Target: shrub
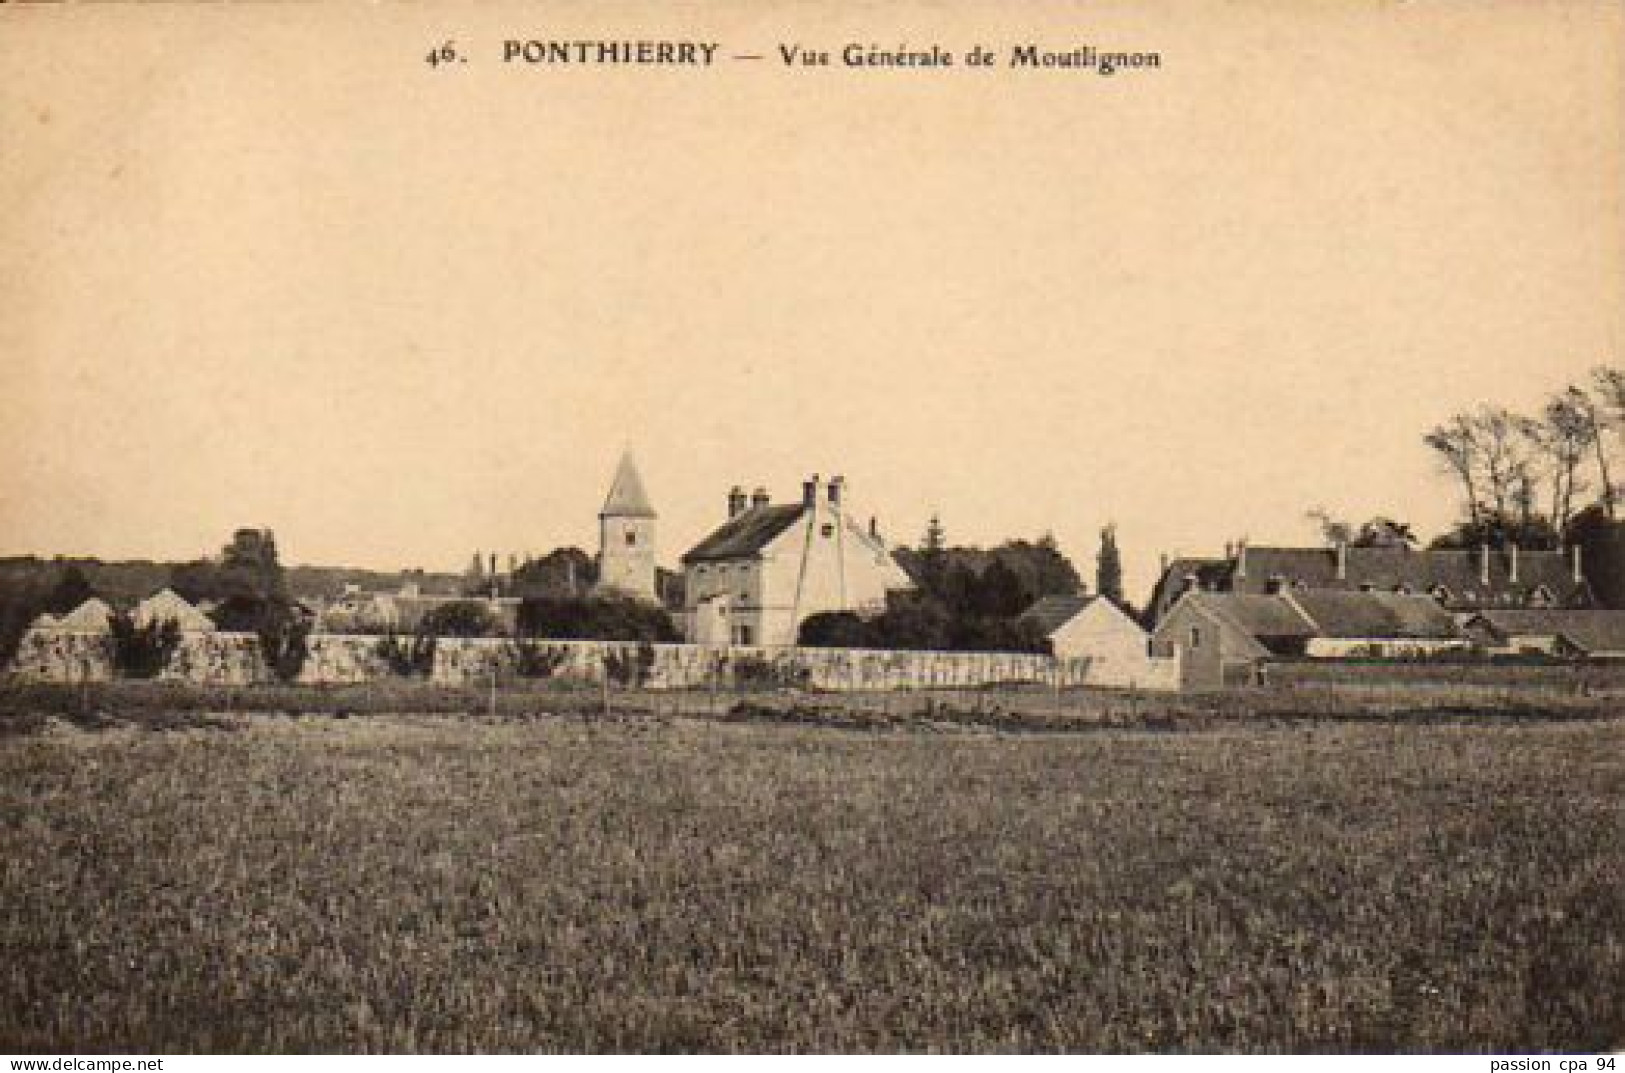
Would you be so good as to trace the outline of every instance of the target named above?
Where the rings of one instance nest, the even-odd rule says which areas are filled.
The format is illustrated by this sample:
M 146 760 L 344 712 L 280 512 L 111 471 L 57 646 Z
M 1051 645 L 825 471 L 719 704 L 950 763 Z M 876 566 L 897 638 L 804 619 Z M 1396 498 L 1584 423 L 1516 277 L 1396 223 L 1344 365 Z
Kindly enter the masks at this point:
M 496 637 L 501 631 L 497 618 L 486 604 L 472 600 L 460 600 L 440 605 L 427 612 L 419 623 L 418 632 L 425 635 L 470 638 Z
M 430 634 L 418 633 L 407 637 L 391 632 L 380 636 L 375 649 L 377 654 L 389 667 L 392 673 L 405 677 L 426 676 L 432 671 L 437 638 Z
M 523 637 L 670 643 L 680 639 L 670 616 L 661 608 L 635 600 L 620 597 L 567 598 L 555 597 L 526 598 L 519 607 L 517 632 Z
M 174 619 L 151 620 L 145 623 L 137 623 L 129 612 L 114 612 L 109 621 L 112 643 L 112 657 L 114 668 L 122 675 L 133 678 L 149 679 L 157 677 L 168 663 L 181 641 L 181 629 Z
M 655 652 L 651 643 L 641 642 L 634 648 L 611 649 L 605 652 L 603 659 L 606 674 L 616 684 L 628 687 L 641 686 L 646 681 L 655 660 Z
M 528 639 L 518 639 L 510 645 L 516 672 L 522 678 L 543 679 L 551 678 L 568 658 L 568 650 L 560 647 L 542 645 Z

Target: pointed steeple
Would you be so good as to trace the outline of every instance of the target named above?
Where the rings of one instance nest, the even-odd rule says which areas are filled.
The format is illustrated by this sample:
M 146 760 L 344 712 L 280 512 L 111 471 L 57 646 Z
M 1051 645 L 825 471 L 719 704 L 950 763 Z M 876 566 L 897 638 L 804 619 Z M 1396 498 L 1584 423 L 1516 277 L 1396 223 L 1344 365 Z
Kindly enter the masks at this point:
M 656 514 L 650 502 L 630 450 L 623 453 L 599 517 L 655 518 Z

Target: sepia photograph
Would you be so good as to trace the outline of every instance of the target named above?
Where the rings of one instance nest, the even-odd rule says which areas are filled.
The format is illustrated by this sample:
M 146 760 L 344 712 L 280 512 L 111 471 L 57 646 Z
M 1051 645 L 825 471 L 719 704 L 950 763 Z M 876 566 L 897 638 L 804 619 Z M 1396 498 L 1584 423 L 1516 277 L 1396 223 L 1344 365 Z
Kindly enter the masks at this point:
M 1459 1067 L 1608 1073 L 1625 1042 L 1625 7 L 1615 0 L 1071 0 L 1023 9 L 986 0 L 332 3 L 0 3 L 0 1048 L 14 1070 L 156 1069 L 182 1055 L 1165 1055 L 1473 1055 Z

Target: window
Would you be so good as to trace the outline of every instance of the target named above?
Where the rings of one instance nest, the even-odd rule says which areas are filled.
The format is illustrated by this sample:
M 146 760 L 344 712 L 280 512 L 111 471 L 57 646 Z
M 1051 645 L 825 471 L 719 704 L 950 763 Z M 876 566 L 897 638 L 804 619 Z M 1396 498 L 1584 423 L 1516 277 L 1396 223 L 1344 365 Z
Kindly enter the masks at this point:
M 627 531 L 625 534 L 625 541 L 628 546 L 636 545 L 637 541 L 637 534 L 633 531 Z
M 827 538 L 833 536 L 834 532 L 834 527 L 832 523 L 825 522 L 820 527 L 820 532 L 821 536 Z
M 1194 650 L 1201 647 L 1201 628 L 1193 625 L 1190 629 L 1190 648 Z
M 734 643 L 741 645 L 749 645 L 753 644 L 753 633 L 752 629 L 749 625 L 741 624 L 735 626 L 733 631 L 734 637 Z

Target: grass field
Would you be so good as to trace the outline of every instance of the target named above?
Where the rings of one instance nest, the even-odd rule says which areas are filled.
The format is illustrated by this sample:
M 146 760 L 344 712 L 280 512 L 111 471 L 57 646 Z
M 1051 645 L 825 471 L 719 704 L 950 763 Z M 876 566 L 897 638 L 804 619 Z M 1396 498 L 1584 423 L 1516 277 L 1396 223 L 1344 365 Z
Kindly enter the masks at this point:
M 788 1050 L 1445 1051 L 1592 1050 L 1625 1042 L 1625 722 L 1594 710 L 1588 720 L 1437 725 L 1374 722 L 1009 734 L 982 727 L 880 732 L 674 718 L 598 723 L 551 717 L 190 715 L 79 719 L 12 713 L 0 746 L 0 1051 Z

